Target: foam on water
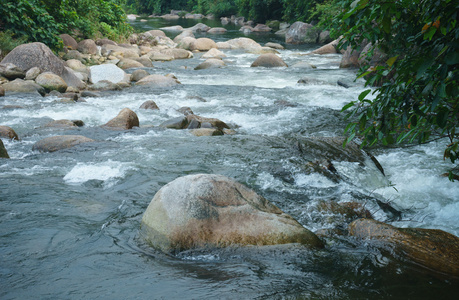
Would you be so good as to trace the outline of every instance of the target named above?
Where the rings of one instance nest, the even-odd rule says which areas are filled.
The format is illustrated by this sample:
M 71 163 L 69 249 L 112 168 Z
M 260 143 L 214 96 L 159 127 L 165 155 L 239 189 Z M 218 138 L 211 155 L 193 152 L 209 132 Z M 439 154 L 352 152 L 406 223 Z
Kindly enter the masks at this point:
M 133 170 L 136 169 L 129 164 L 121 162 L 108 160 L 108 161 L 100 163 L 79 163 L 73 167 L 71 171 L 66 174 L 63 179 L 67 184 L 81 184 L 91 180 L 99 180 L 104 182 L 104 187 L 108 188 L 116 184 L 118 180 L 123 178 L 129 170 Z

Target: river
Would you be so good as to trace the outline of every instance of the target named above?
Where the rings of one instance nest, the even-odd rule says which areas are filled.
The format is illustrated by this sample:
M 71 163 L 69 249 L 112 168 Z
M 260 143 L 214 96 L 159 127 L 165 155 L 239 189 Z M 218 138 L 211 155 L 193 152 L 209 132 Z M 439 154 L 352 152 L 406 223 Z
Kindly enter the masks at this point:
M 303 138 L 341 136 L 346 123 L 339 111 L 344 104 L 355 99 L 365 88 L 362 81 L 353 82 L 355 70 L 339 69 L 340 55 L 308 56 L 301 55 L 320 46 L 316 45 L 288 46 L 279 54 L 289 66 L 305 60 L 318 68 L 309 70 L 292 68 L 249 68 L 257 55 L 226 49 L 226 67 L 221 69 L 193 70 L 202 61 L 197 53 L 193 59 L 156 63 L 149 73 L 174 74 L 182 84 L 174 89 L 129 88 L 119 92 L 108 92 L 99 97 L 72 104 L 59 102 L 59 98 L 9 95 L 0 98 L 0 124 L 12 127 L 20 137 L 20 141 L 3 140 L 11 159 L 0 159 L 0 299 L 395 299 L 451 298 L 459 292 L 459 280 L 431 273 L 410 263 L 397 260 L 390 254 L 344 235 L 327 239 L 325 250 L 310 250 L 295 246 L 285 247 L 239 248 L 187 251 L 176 256 L 166 255 L 146 246 L 139 237 L 139 226 L 142 215 L 154 195 L 162 186 L 180 176 L 199 173 L 214 173 L 232 177 L 263 195 L 312 231 L 334 227 L 342 221 L 339 215 L 320 212 L 317 208 L 322 201 L 355 201 L 364 204 L 376 219 L 401 227 L 438 228 L 459 236 L 459 185 L 440 176 L 452 166 L 441 158 L 446 141 L 405 148 L 373 149 L 373 153 L 385 170 L 386 177 L 370 164 L 342 161 L 332 161 L 343 180 L 336 182 L 318 173 L 307 174 L 304 170 L 305 159 L 294 150 L 295 142 Z M 187 106 L 200 116 L 217 118 L 231 125 L 237 134 L 215 137 L 196 137 L 185 130 L 161 129 L 158 125 L 181 114 L 176 109 Z M 40 153 L 32 150 L 33 143 L 44 138 L 61 134 L 80 134 L 98 141 L 51 153 Z M 114 117 L 125 106 L 137 112 L 141 127 L 126 131 L 113 131 L 99 127 Z M 52 130 L 42 127 L 52 119 L 81 119 L 86 126 L 70 130 Z M 173 24 L 161 19 L 151 19 L 147 22 L 134 22 L 135 27 L 147 30 Z M 377 206 L 376 199 L 390 204 L 403 214 L 395 219 Z M 218 42 L 242 35 L 236 27 L 229 25 L 227 35 L 210 36 Z M 260 43 L 283 41 L 273 34 L 249 35 Z M 142 110 L 138 107 L 146 100 L 154 100 L 161 110 Z M 313 84 L 299 85 L 298 80 L 305 77 L 317 80 Z M 196 21 L 180 19 L 184 28 L 193 25 Z M 351 83 L 348 89 L 337 85 L 338 79 Z M 208 21 L 213 28 L 222 24 Z

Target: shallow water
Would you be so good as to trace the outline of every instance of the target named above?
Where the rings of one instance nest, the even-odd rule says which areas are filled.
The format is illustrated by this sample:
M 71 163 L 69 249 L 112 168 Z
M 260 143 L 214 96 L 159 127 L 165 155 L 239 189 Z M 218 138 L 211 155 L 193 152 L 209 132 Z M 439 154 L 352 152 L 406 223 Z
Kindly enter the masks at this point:
M 300 56 L 317 44 L 282 50 L 280 55 L 290 66 L 299 61 L 307 61 L 316 65 L 318 69 L 306 70 L 289 68 L 267 69 L 249 67 L 257 56 L 239 51 L 225 51 L 227 67 L 216 70 L 192 70 L 202 61 L 197 53 L 193 59 L 159 63 L 147 72 L 161 74 L 173 73 L 183 84 L 174 89 L 156 89 L 135 87 L 73 104 L 60 103 L 58 98 L 20 95 L 10 95 L 0 98 L 0 105 L 19 105 L 24 108 L 0 109 L 0 123 L 14 128 L 22 140 L 4 142 L 11 159 L 0 159 L 0 298 L 91 299 L 269 299 L 392 298 L 419 299 L 451 297 L 459 291 L 457 279 L 430 273 L 418 266 L 395 259 L 388 253 L 343 235 L 325 239 L 326 249 L 318 251 L 291 245 L 259 248 L 255 247 L 187 251 L 175 256 L 165 255 L 146 246 L 139 237 L 139 226 L 142 215 L 154 195 L 162 186 L 180 176 L 199 173 L 225 174 L 252 188 L 290 214 L 311 231 L 342 226 L 342 216 L 317 210 L 320 201 L 353 201 L 364 203 L 377 219 L 402 227 L 438 228 L 459 236 L 459 186 L 440 176 L 451 166 L 442 159 L 443 142 L 407 148 L 372 150 L 386 172 L 385 177 L 369 162 L 332 161 L 340 176 L 339 182 L 318 173 L 308 173 L 303 166 L 321 153 L 301 153 L 295 144 L 305 138 L 340 136 L 346 123 L 338 110 L 364 90 L 363 82 L 353 82 L 355 71 L 338 69 L 340 55 Z M 164 121 L 180 115 L 175 109 L 188 105 L 198 115 L 218 118 L 235 128 L 236 134 L 217 137 L 195 137 L 185 130 L 167 130 L 157 127 Z M 31 150 L 36 141 L 59 134 L 81 134 L 97 141 L 53 153 L 40 153 Z M 99 127 L 115 116 L 126 106 L 138 113 L 141 127 L 126 131 L 105 130 Z M 52 119 L 82 119 L 86 126 L 70 130 L 52 130 L 41 127 Z M 388 202 L 403 213 L 401 219 L 396 219 L 378 207 L 376 200 Z M 155 100 L 160 111 L 139 110 L 139 106 L 146 100 Z M 305 76 L 321 81 L 314 85 L 298 85 L 297 81 Z M 345 80 L 353 85 L 348 89 L 338 86 L 336 80 Z M 217 39 L 232 38 L 240 33 L 235 30 Z M 263 41 L 276 39 L 271 36 L 249 36 Z M 147 30 L 153 26 L 139 22 Z

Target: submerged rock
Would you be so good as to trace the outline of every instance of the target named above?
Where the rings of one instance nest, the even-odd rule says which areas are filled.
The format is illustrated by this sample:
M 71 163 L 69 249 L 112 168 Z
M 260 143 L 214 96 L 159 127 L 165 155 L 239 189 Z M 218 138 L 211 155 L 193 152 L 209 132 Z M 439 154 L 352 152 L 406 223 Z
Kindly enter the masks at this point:
M 170 252 L 196 248 L 217 247 L 225 247 L 235 245 L 268 245 L 298 243 L 313 247 L 320 248 L 324 246 L 319 238 L 277 207 L 245 186 L 231 179 L 221 175 L 198 174 L 180 177 L 161 188 L 154 197 L 143 216 L 141 226 L 143 238 L 152 246 L 165 252 Z
M 59 136 L 55 136 L 46 138 L 37 142 L 33 146 L 33 150 L 43 152 L 52 152 L 72 147 L 77 145 L 83 143 L 93 142 L 95 140 L 79 135 L 63 135 Z
M 156 103 L 152 100 L 148 100 L 141 104 L 142 105 L 138 108 L 144 109 L 159 110 L 159 108 Z
M 104 127 L 108 127 L 114 129 L 121 129 L 119 130 L 131 129 L 134 127 L 139 127 L 139 120 L 135 112 L 134 112 L 128 108 L 123 108 L 120 112 L 116 117 L 112 119 L 104 125 L 102 126 Z
M 391 249 L 395 255 L 408 260 L 437 272 L 459 276 L 459 238 L 451 234 L 441 230 L 435 229 L 411 228 L 398 228 L 378 221 L 367 219 L 358 219 L 350 224 L 348 229 L 351 235 L 361 239 L 369 240 L 373 240 L 375 244 L 386 249 Z

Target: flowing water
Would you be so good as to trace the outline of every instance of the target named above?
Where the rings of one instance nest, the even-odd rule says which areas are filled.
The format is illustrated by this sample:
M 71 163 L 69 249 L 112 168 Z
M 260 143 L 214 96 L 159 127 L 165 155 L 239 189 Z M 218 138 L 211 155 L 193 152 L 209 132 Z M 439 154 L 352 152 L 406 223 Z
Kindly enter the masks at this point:
M 99 97 L 72 104 L 64 103 L 53 97 L 9 95 L 0 99 L 0 125 L 12 126 L 21 138 L 20 142 L 3 140 L 11 159 L 0 159 L 0 299 L 324 299 L 401 298 L 406 299 L 447 298 L 459 292 L 457 279 L 425 272 L 423 268 L 394 258 L 391 254 L 345 236 L 324 239 L 327 245 L 324 250 L 309 250 L 298 246 L 256 247 L 187 251 L 173 257 L 151 249 L 139 239 L 139 226 L 142 215 L 154 195 L 162 186 L 180 176 L 198 173 L 214 173 L 229 176 L 257 191 L 313 231 L 342 226 L 341 215 L 316 209 L 322 201 L 353 201 L 361 203 L 379 220 L 401 227 L 438 228 L 459 236 L 459 185 L 439 176 L 451 166 L 441 159 L 445 141 L 416 147 L 392 149 L 375 149 L 373 153 L 386 171 L 385 177 L 370 163 L 331 160 L 341 177 L 338 181 L 318 173 L 306 173 L 304 165 L 320 153 L 301 154 L 297 142 L 310 137 L 330 137 L 342 135 L 346 123 L 338 110 L 364 90 L 363 82 L 352 82 L 356 71 L 339 69 L 340 55 L 301 56 L 318 45 L 289 46 L 279 54 L 290 66 L 299 61 L 307 61 L 318 67 L 311 70 L 288 68 L 249 68 L 257 56 L 240 51 L 225 51 L 227 68 L 193 71 L 201 61 L 199 53 L 192 59 L 158 63 L 148 72 L 159 74 L 173 73 L 183 84 L 173 89 L 130 88 L 120 92 L 108 92 Z M 185 130 L 162 129 L 157 126 L 164 121 L 181 115 L 176 109 L 187 105 L 199 116 L 219 118 L 236 129 L 236 134 L 217 137 L 196 137 Z M 97 141 L 52 153 L 32 152 L 32 145 L 43 138 L 61 134 L 81 134 Z M 141 127 L 126 131 L 113 131 L 98 127 L 115 116 L 125 106 L 138 113 Z M 85 127 L 69 130 L 52 130 L 42 127 L 52 119 L 79 119 L 84 121 Z M 146 23 L 135 22 L 143 30 L 165 26 L 165 21 L 156 19 Z M 378 207 L 377 201 L 386 202 L 402 213 L 397 218 Z M 146 100 L 154 100 L 161 110 L 142 110 L 138 107 Z M 228 34 L 212 38 L 222 40 L 240 36 L 238 30 L 230 26 Z M 274 35 L 252 35 L 257 41 L 282 41 Z M 316 80 L 315 84 L 299 85 L 296 81 L 306 77 Z M 338 79 L 352 84 L 348 89 L 337 86 Z

